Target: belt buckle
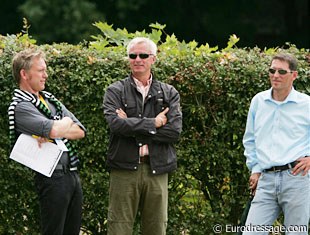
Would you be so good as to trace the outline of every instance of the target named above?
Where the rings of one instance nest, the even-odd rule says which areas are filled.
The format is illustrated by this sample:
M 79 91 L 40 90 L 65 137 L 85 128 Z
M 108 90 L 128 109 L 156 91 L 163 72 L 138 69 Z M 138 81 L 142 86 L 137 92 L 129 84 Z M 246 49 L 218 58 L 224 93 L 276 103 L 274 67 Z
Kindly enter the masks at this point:
M 272 172 L 278 172 L 283 171 L 281 169 L 277 169 L 277 167 L 273 166 L 274 167 L 270 167 L 267 171 Z
M 143 156 L 139 156 L 139 164 L 147 163 L 148 159 L 147 160 L 148 156 L 149 155 L 145 155 Z
M 274 170 L 272 171 L 277 172 L 281 172 L 283 170 L 279 169 L 276 169 L 274 166 L 273 168 Z
M 294 168 L 293 164 L 295 163 L 288 163 L 288 165 L 289 169 L 293 169 Z

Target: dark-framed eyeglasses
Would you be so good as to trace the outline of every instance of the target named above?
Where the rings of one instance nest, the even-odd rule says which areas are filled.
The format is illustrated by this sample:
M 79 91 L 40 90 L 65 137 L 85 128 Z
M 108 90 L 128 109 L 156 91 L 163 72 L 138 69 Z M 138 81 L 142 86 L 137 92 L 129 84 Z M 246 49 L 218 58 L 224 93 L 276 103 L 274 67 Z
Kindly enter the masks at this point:
M 136 59 L 138 55 L 140 59 L 145 59 L 149 58 L 150 55 L 154 55 L 152 54 L 142 53 L 138 54 L 130 53 L 129 56 L 130 59 Z
M 274 74 L 275 74 L 277 70 L 280 75 L 284 75 L 288 73 L 293 73 L 293 71 L 289 71 L 282 69 L 277 69 L 269 68 L 269 73 Z

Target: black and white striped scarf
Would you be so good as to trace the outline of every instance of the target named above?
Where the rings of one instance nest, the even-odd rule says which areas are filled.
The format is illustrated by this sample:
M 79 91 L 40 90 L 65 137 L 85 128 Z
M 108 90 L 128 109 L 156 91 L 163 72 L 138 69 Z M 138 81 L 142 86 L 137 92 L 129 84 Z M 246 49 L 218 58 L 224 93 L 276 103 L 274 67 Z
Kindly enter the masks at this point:
M 41 91 L 40 94 L 52 104 L 56 107 L 56 115 L 52 115 L 51 111 L 49 110 L 37 96 L 30 93 L 31 92 L 23 91 L 15 88 L 13 95 L 11 103 L 8 109 L 9 123 L 9 135 L 11 146 L 12 148 L 16 141 L 18 136 L 16 135 L 15 124 L 15 109 L 17 104 L 22 101 L 27 101 L 32 103 L 40 112 L 44 114 L 47 118 L 55 120 L 60 120 L 62 117 L 62 105 L 52 94 L 45 91 Z M 70 166 L 75 167 L 78 165 L 79 161 L 76 148 L 73 143 L 69 140 L 65 138 L 62 139 L 68 149 L 68 153 L 70 160 Z

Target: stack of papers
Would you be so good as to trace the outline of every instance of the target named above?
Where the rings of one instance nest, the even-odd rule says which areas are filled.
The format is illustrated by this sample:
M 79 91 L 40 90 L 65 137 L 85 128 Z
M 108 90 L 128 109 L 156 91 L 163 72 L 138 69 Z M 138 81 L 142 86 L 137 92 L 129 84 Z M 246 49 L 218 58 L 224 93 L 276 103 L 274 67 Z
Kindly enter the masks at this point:
M 14 146 L 10 155 L 10 158 L 50 178 L 52 174 L 61 156 L 62 156 L 63 150 L 59 148 L 56 144 L 50 142 L 42 143 L 40 148 L 36 139 L 29 135 L 21 134 L 17 140 Z

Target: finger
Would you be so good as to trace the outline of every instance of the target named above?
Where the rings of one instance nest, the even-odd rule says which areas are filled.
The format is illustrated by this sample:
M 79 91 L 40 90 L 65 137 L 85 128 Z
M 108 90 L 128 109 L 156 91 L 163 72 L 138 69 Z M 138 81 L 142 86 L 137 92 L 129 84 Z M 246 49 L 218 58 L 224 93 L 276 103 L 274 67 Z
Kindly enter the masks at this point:
M 120 113 L 125 116 L 127 116 L 126 112 L 121 109 L 119 109 Z
M 302 162 L 300 162 L 293 168 L 292 173 L 295 175 L 299 174 L 302 169 L 301 166 L 302 168 Z
M 169 109 L 167 106 L 161 113 L 165 115 L 166 114 L 168 113 Z
M 294 168 L 292 172 L 293 175 L 295 175 L 299 174 L 300 171 L 298 167 L 297 169 Z
M 301 165 L 302 166 L 298 167 L 295 171 L 294 169 L 292 173 L 294 174 L 292 175 L 297 175 L 306 169 L 305 168 L 305 167 Z M 294 168 L 295 170 L 295 167 Z
M 309 168 L 306 164 L 303 168 L 303 171 L 302 176 L 304 176 L 308 174 Z
M 165 121 L 167 121 L 167 117 L 164 115 L 160 115 L 159 117 Z
M 304 170 L 302 176 L 304 176 L 308 174 L 308 170 Z

